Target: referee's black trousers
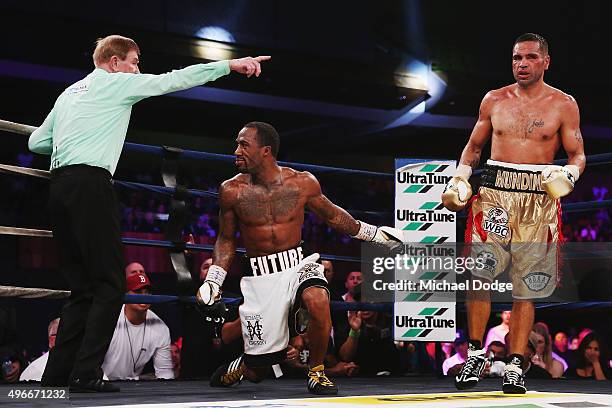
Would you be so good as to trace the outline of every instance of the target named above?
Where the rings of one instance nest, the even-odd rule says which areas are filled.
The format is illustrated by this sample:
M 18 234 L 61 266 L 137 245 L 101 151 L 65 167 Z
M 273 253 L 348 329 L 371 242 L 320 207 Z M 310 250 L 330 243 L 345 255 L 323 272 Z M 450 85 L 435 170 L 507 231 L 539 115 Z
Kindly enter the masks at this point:
M 89 380 L 103 378 L 101 366 L 113 335 L 123 301 L 126 285 L 118 203 L 109 172 L 102 168 L 83 165 L 72 165 L 53 170 L 51 179 L 48 208 L 54 237 L 60 256 L 60 269 L 72 292 L 62 311 L 55 347 L 51 350 L 41 384 L 49 386 L 65 386 L 73 379 Z

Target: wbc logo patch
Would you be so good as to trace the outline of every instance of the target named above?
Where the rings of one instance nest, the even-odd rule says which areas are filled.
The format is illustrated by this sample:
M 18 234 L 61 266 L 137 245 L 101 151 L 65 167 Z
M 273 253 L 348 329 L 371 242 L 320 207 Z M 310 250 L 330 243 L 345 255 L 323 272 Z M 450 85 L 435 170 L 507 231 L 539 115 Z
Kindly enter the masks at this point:
M 533 291 L 538 292 L 542 291 L 547 285 L 551 278 L 551 276 L 542 272 L 532 272 L 522 278 L 522 279 L 528 288 Z
M 504 238 L 508 235 L 509 229 L 507 225 L 509 220 L 508 214 L 506 210 L 500 207 L 493 207 L 488 211 L 486 219 L 483 220 L 482 226 L 483 230 L 497 235 Z

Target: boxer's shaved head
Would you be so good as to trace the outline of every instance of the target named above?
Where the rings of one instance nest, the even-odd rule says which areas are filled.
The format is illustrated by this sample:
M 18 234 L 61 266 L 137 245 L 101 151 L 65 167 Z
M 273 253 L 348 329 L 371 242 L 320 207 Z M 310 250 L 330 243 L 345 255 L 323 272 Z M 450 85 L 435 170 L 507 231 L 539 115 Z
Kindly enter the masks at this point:
M 271 150 L 271 153 L 274 158 L 277 158 L 278 153 L 280 145 L 280 138 L 278 133 L 275 128 L 271 125 L 267 123 L 254 121 L 255 122 L 250 122 L 245 125 L 244 124 L 244 128 L 252 128 L 256 129 L 256 133 L 258 141 L 261 146 L 270 146 Z

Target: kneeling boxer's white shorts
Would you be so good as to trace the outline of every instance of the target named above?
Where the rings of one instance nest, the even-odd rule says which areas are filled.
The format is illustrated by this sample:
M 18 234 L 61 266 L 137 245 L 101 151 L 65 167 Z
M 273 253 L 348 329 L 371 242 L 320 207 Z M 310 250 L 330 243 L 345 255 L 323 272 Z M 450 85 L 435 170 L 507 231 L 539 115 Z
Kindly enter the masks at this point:
M 324 276 L 324 269 L 322 265 L 316 262 L 320 255 L 316 253 L 301 259 L 302 248 L 285 251 L 263 257 L 251 258 L 251 265 L 264 272 L 258 275 L 254 267 L 254 276 L 247 276 L 243 277 L 240 284 L 244 302 L 239 308 L 245 352 L 245 364 L 250 367 L 259 367 L 275 364 L 284 360 L 289 340 L 289 326 L 290 314 L 295 312 L 301 301 L 301 292 L 307 288 L 315 286 L 327 289 L 327 282 Z M 273 269 L 270 264 L 264 267 L 263 263 L 278 262 L 279 258 L 281 262 L 276 264 Z

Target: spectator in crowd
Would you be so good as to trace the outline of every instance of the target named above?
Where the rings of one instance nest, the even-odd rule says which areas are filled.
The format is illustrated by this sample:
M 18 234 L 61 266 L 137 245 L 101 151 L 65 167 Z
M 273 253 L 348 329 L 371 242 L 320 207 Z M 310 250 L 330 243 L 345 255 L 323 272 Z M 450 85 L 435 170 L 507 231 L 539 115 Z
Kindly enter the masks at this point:
M 505 363 L 507 356 L 507 351 L 504 343 L 500 341 L 496 340 L 490 343 L 487 350 L 487 353 L 491 361 L 487 372 L 487 376 L 492 377 L 502 377 L 504 371 Z
M 42 355 L 27 366 L 19 378 L 20 381 L 40 381 L 48 360 L 48 351 Z M 48 325 L 48 350 L 51 350 L 55 345 L 55 341 L 60 319 L 55 317 Z
M 542 336 L 532 331 L 531 331 L 528 338 L 528 345 L 525 351 L 524 358 L 524 362 L 522 367 L 524 375 L 528 378 L 551 379 L 552 377 L 546 368 L 545 364 L 541 357 L 537 352 L 538 344 L 539 341 L 543 342 Z
M 309 369 L 309 347 L 310 343 L 308 338 L 308 334 L 304 333 L 291 339 L 292 344 L 289 347 L 287 358 L 281 365 L 285 371 L 292 375 L 297 375 L 301 378 Z M 330 337 L 328 348 L 324 361 L 326 369 L 326 373 L 331 376 L 342 376 L 351 377 L 359 374 L 359 366 L 353 362 L 349 362 L 339 361 L 335 353 Z
M 543 363 L 543 367 L 550 373 L 552 378 L 560 378 L 563 374 L 567 367 L 567 363 L 565 361 L 561 361 L 560 357 L 553 355 L 551 338 L 546 324 L 542 322 L 538 322 L 533 327 L 534 336 L 536 344 L 535 354 L 536 354 L 538 363 Z
M 349 302 L 355 301 L 354 296 L 355 298 L 355 289 L 358 285 L 362 283 L 363 279 L 361 271 L 351 271 L 347 276 L 345 280 L 345 287 L 347 291 L 342 297 L 343 300 Z
M 511 310 L 501 311 L 501 323 L 498 325 L 493 327 L 488 331 L 485 342 L 484 347 L 487 348 L 492 341 L 499 341 L 503 343 L 506 335 L 509 331 L 509 325 L 511 314 Z
M 491 342 L 488 347 L 488 355 L 494 359 L 499 360 L 504 360 L 507 356 L 505 344 L 500 341 L 495 341 Z
M 610 374 L 609 359 L 606 347 L 601 338 L 596 333 L 592 332 L 584 337 L 580 343 L 577 352 L 577 361 L 575 369 L 570 369 L 568 373 L 568 377 L 586 379 L 605 380 L 610 378 Z
M 359 366 L 361 374 L 368 375 L 388 375 L 392 373 L 397 374 L 400 370 L 400 354 L 393 340 L 391 328 L 391 321 L 384 314 L 372 311 L 352 311 L 347 313 L 350 327 L 348 335 L 341 343 L 338 354 L 341 360 L 347 362 L 353 361 Z
M 324 268 L 324 273 L 325 277 L 328 282 L 328 286 L 330 293 L 330 300 L 335 301 L 339 301 L 343 300 L 342 296 L 338 293 L 334 287 L 334 277 L 335 275 L 333 262 L 330 260 L 321 260 L 322 264 Z
M 25 366 L 22 350 L 23 350 L 18 340 L 17 329 L 17 322 L 15 309 L 11 306 L 2 305 L 0 308 L 0 364 L 2 364 L 2 375 L 0 382 L 11 383 L 17 382 L 23 367 Z
M 568 347 L 569 343 L 568 341 L 568 337 L 566 333 L 562 331 L 560 331 L 555 334 L 554 338 L 553 347 L 553 351 L 562 357 L 568 352 Z
M 150 304 L 127 304 L 122 307 L 113 336 L 102 366 L 103 371 L 109 380 L 138 380 L 147 362 L 152 358 L 156 379 L 173 379 L 174 375 L 172 362 L 169 330 L 165 323 L 150 309 Z M 127 293 L 144 295 L 151 294 L 152 285 L 146 274 L 138 272 L 129 276 L 127 280 Z
M 553 344 L 553 352 L 565 361 L 567 365 L 566 369 L 575 367 L 575 351 L 569 349 L 569 343 L 568 336 L 565 332 L 561 331 L 555 334 Z
M 445 360 L 449 358 L 453 355 L 455 354 L 454 346 L 454 342 L 442 342 L 441 345 L 441 349 Z M 434 357 L 435 355 L 435 348 L 434 350 Z
M 457 375 L 463 366 L 467 358 L 468 343 L 468 339 L 465 334 L 463 330 L 457 330 L 456 335 L 454 342 L 455 354 L 448 358 L 444 361 L 442 367 L 442 371 L 444 375 L 454 376 Z
M 133 275 L 140 274 L 145 274 L 144 266 L 141 264 L 137 262 L 132 262 L 126 266 L 125 271 L 126 279 Z
M 182 342 L 183 338 L 181 337 L 175 341 L 171 343 L 171 355 L 173 364 L 174 378 L 179 378 L 181 369 L 181 361 L 180 359 L 182 346 Z

